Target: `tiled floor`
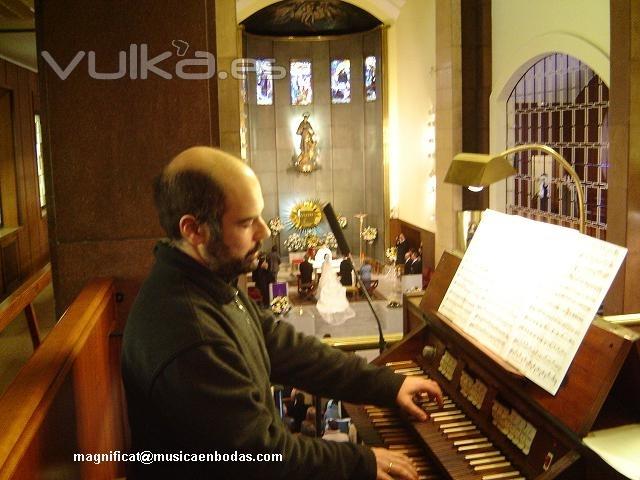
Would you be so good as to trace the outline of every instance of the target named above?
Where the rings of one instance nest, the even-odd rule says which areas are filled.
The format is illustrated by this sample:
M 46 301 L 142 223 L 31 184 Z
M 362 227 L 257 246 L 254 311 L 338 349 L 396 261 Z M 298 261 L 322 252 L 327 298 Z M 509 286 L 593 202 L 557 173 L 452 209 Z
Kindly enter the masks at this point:
M 350 302 L 356 316 L 337 326 L 330 325 L 323 320 L 315 306 L 311 305 L 295 306 L 283 320 L 293 325 L 301 332 L 321 338 L 327 334 L 334 338 L 356 336 L 377 335 L 378 331 L 375 319 L 366 301 Z M 387 301 L 376 300 L 372 303 L 378 316 L 384 333 L 394 333 L 402 331 L 402 310 L 397 308 L 391 309 L 386 307 Z
M 300 332 L 321 338 L 327 334 L 334 338 L 371 335 L 377 335 L 378 331 L 375 319 L 365 298 L 361 296 L 358 301 L 351 301 L 350 304 L 357 315 L 338 326 L 331 326 L 323 320 L 313 302 L 305 302 L 300 305 L 296 304 L 283 320 L 293 325 Z M 374 280 L 378 278 L 379 284 L 376 290 L 376 300 L 372 303 L 381 323 L 383 334 L 402 332 L 402 308 L 388 308 L 387 304 L 391 299 L 400 300 L 399 290 L 400 286 L 391 273 L 386 272 L 379 275 L 373 275 Z M 291 280 L 287 266 L 283 265 L 278 276 L 279 281 Z M 297 296 L 297 286 L 289 284 L 289 295 L 295 305 Z M 361 353 L 370 360 L 377 355 L 377 350 Z
M 378 274 L 374 273 L 372 278 L 380 281 L 375 291 L 377 299 L 401 301 L 400 286 L 400 281 L 393 274 L 393 272 L 389 266 L 385 266 L 384 271 Z M 289 294 L 293 301 L 296 302 L 297 289 L 296 286 L 297 279 L 290 271 L 288 264 L 282 264 L 276 279 L 280 282 L 288 281 L 289 285 Z M 359 300 L 363 300 L 362 295 Z

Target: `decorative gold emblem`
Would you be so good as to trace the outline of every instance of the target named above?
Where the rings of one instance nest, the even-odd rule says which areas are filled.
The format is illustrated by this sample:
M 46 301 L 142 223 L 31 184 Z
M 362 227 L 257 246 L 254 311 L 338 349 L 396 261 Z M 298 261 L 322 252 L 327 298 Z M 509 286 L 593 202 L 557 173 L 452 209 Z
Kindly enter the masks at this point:
M 289 218 L 294 228 L 300 230 L 308 230 L 316 228 L 320 224 L 322 217 L 322 209 L 318 202 L 310 200 L 306 200 L 296 204 L 291 210 Z

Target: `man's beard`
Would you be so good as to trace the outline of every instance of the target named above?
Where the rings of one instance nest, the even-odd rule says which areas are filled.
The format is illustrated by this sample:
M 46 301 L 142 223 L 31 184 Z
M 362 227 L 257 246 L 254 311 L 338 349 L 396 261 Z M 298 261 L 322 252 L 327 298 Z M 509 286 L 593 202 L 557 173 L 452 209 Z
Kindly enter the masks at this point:
M 228 246 L 224 244 L 222 240 L 210 239 L 206 247 L 209 258 L 207 259 L 209 268 L 215 273 L 229 281 L 240 275 L 256 269 L 257 265 L 257 258 L 255 254 L 261 250 L 262 246 L 262 242 L 257 242 L 255 246 L 241 259 L 230 258 L 230 250 Z

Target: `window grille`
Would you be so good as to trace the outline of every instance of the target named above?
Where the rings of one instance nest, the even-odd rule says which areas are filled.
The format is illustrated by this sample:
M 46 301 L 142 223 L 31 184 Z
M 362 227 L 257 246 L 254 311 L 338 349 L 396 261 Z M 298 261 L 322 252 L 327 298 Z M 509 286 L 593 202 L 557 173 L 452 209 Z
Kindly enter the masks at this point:
M 597 238 L 606 239 L 607 216 L 608 123 L 609 90 L 599 76 L 585 64 L 566 54 L 554 53 L 540 60 L 529 69 L 516 84 L 507 101 L 507 147 L 530 143 L 541 143 L 554 148 L 573 166 L 581 180 L 585 195 L 586 233 Z M 572 183 L 560 164 L 535 149 L 513 155 L 513 159 L 517 174 L 507 180 L 507 212 L 550 223 L 578 228 L 577 197 Z

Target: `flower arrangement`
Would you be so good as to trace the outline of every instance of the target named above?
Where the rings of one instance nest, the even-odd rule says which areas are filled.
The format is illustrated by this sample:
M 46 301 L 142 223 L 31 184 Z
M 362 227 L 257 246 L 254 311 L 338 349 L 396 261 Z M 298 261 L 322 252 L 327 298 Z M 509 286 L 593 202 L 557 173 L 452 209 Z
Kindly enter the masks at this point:
M 337 248 L 337 242 L 333 233 L 329 232 L 323 236 L 319 236 L 314 233 L 307 233 L 304 237 L 297 233 L 293 233 L 285 240 L 284 245 L 289 252 L 294 251 L 300 251 L 325 245 L 331 249 Z
M 385 252 L 385 256 L 390 262 L 394 262 L 397 258 L 397 247 L 393 246 L 394 247 L 390 247 L 386 248 Z
M 285 240 L 284 245 L 290 253 L 292 251 L 300 251 L 305 249 L 305 240 L 297 233 L 293 233 Z
M 285 315 L 291 310 L 292 306 L 290 300 L 287 296 L 277 296 L 271 301 L 270 305 L 272 312 L 276 315 Z
M 268 223 L 268 225 L 271 231 L 271 234 L 275 236 L 280 234 L 279 233 L 284 229 L 284 226 L 281 221 L 280 217 L 275 217 L 271 219 L 270 219 Z
M 347 217 L 343 215 L 339 215 L 338 218 L 338 222 L 339 226 L 343 229 L 346 228 L 347 224 Z
M 337 246 L 337 241 L 333 233 L 332 232 L 328 232 L 323 238 L 323 242 L 328 248 L 332 249 L 336 249 L 338 245 Z
M 366 241 L 372 245 L 373 241 L 377 238 L 377 229 L 374 227 L 368 226 L 363 229 L 363 230 L 361 234 L 362 239 Z
M 315 248 L 322 244 L 323 243 L 320 237 L 314 233 L 310 233 L 306 235 L 305 234 L 304 240 L 306 249 L 307 248 Z

